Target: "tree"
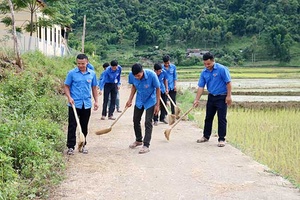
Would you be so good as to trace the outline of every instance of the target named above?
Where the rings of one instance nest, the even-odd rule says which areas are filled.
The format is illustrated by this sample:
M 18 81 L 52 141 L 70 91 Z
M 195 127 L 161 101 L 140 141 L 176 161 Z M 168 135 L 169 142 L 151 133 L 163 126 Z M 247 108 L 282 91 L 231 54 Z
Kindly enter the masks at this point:
M 8 0 L 8 2 L 11 14 L 13 34 L 14 46 L 15 51 L 17 58 L 17 65 L 22 69 L 23 69 L 23 65 L 22 60 L 20 56 L 20 52 L 19 45 L 17 39 L 16 29 L 15 25 L 15 21 L 13 5 L 11 0 Z
M 265 40 L 267 46 L 270 51 L 271 54 L 278 58 L 282 62 L 289 62 L 291 58 L 290 51 L 290 47 L 293 41 L 286 27 L 282 25 L 278 25 L 271 27 L 267 30 L 268 32 L 268 34 Z

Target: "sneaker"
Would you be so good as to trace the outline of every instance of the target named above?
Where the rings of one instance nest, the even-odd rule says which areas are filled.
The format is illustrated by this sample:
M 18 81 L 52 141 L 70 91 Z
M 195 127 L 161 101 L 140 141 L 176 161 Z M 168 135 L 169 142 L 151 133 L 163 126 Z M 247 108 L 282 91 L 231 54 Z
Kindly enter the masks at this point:
M 67 152 L 67 155 L 74 155 L 74 149 L 73 148 L 69 148 Z
M 156 126 L 158 125 L 158 122 L 156 121 L 154 121 L 153 125 Z
M 108 117 L 109 120 L 115 120 L 116 118 L 112 116 Z
M 204 137 L 202 137 L 202 138 L 197 140 L 197 144 L 198 143 L 208 142 L 208 139 Z
M 80 152 L 84 154 L 88 154 L 88 149 L 84 146 L 83 146 Z
M 144 146 L 140 149 L 139 154 L 141 154 L 148 153 L 150 150 L 148 147 Z
M 102 115 L 101 120 L 105 120 L 105 116 L 103 116 Z
M 140 142 L 136 141 L 129 145 L 130 149 L 131 147 L 132 149 L 137 147 L 138 146 L 142 145 L 143 143 L 144 142 Z
M 162 122 L 166 124 L 168 124 L 168 122 L 164 119 L 159 121 Z
M 220 147 L 224 147 L 225 145 L 225 141 L 219 141 L 217 146 Z
M 119 113 L 123 112 L 121 110 L 117 110 L 118 114 Z

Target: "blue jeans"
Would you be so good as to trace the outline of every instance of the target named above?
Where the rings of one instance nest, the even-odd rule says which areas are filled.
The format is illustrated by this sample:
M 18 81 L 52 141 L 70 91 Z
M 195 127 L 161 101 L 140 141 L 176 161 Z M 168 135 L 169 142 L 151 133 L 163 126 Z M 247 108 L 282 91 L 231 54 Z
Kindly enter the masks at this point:
M 208 139 L 210 138 L 212 132 L 213 120 L 216 113 L 217 111 L 218 121 L 218 137 L 219 135 L 218 141 L 225 141 L 226 134 L 227 128 L 227 121 L 226 117 L 227 113 L 227 104 L 225 103 L 226 95 L 222 95 L 214 96 L 210 94 L 209 93 L 206 108 L 206 115 L 204 129 L 203 136 Z
M 141 127 L 141 118 L 144 111 L 144 107 L 143 106 L 140 110 L 136 105 L 134 108 L 134 113 L 133 118 L 134 128 L 136 139 L 136 141 L 141 142 L 143 141 L 144 145 L 144 146 L 149 147 L 152 134 L 153 125 L 152 124 L 152 120 L 154 112 L 154 109 L 155 105 L 146 110 L 145 123 L 145 135 L 144 139 L 143 139 Z

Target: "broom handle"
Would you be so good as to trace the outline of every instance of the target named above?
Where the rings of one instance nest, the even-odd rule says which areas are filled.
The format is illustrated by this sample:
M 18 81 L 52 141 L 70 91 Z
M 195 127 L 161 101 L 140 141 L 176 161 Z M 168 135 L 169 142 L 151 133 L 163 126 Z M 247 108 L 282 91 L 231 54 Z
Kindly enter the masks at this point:
M 168 93 L 167 96 L 175 108 L 176 107 L 177 107 L 175 103 L 172 99 Z
M 123 111 L 115 120 L 111 125 L 111 127 L 116 123 L 125 112 L 129 107 L 125 107 L 125 109 Z
M 183 118 L 184 117 L 194 108 L 193 106 L 181 116 L 171 127 L 170 129 L 173 129 Z
M 76 109 L 74 104 L 71 104 L 72 106 L 75 117 L 77 124 L 78 127 L 80 131 L 81 134 L 82 132 L 81 125 L 80 124 Z
M 168 115 L 170 114 L 168 110 L 166 105 L 161 97 L 160 96 L 160 101 L 161 101 Z

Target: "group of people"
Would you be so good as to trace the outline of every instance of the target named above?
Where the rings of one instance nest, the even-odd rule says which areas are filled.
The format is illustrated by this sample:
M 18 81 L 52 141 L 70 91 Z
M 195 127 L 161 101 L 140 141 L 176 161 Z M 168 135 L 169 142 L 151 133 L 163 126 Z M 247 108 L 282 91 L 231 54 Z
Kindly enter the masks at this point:
M 131 71 L 128 76 L 128 83 L 132 85 L 130 94 L 125 106 L 130 108 L 134 97 L 136 94 L 133 116 L 133 124 L 136 140 L 128 146 L 132 149 L 142 145 L 139 154 L 148 153 L 153 129 L 153 125 L 157 125 L 158 120 L 164 123 L 169 123 L 164 119 L 167 113 L 161 101 L 167 102 L 168 95 L 176 105 L 177 83 L 177 75 L 176 66 L 170 63 L 170 57 L 167 55 L 163 57 L 163 64 L 156 63 L 153 70 L 143 68 L 141 64 L 137 63 L 131 66 Z M 88 67 L 88 58 L 83 54 L 79 54 L 76 59 L 77 67 L 70 71 L 67 76 L 65 82 L 65 93 L 68 99 L 69 106 L 69 110 L 67 146 L 69 155 L 73 154 L 76 143 L 76 123 L 74 114 L 70 105 L 74 104 L 78 113 L 83 134 L 87 137 L 88 122 L 90 117 L 92 104 L 91 95 L 93 95 L 94 101 L 94 110 L 98 110 L 98 92 L 97 87 L 99 87 L 101 96 L 103 90 L 103 104 L 101 120 L 105 120 L 106 116 L 111 120 L 115 120 L 113 114 L 116 106 L 119 113 L 119 91 L 121 83 L 120 78 L 122 72 L 122 68 L 116 60 L 103 64 L 104 70 L 98 82 L 95 71 Z M 228 68 L 220 64 L 215 62 L 213 54 L 209 52 L 203 55 L 203 62 L 205 67 L 202 71 L 198 83 L 198 90 L 193 105 L 195 107 L 199 106 L 199 101 L 204 91 L 205 85 L 208 91 L 208 98 L 206 106 L 206 114 L 203 137 L 197 140 L 197 143 L 208 142 L 211 136 L 213 120 L 216 112 L 218 116 L 218 147 L 224 147 L 226 134 L 227 122 L 226 118 L 227 114 L 227 107 L 232 103 L 231 92 L 231 78 Z M 141 119 L 145 109 L 145 133 L 143 137 L 141 126 Z M 87 153 L 86 140 L 81 151 L 83 153 Z M 175 106 L 171 103 L 171 113 L 175 114 Z

